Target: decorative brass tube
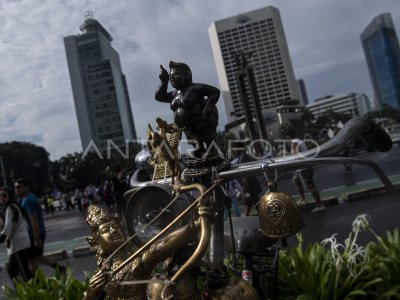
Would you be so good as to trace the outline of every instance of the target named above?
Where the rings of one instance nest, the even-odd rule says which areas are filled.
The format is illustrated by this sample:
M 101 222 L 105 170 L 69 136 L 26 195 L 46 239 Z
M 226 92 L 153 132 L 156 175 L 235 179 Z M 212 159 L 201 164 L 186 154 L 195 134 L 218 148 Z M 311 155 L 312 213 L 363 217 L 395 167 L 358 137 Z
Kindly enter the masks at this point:
M 152 238 L 144 245 L 122 263 L 112 272 L 111 277 L 117 273 L 121 270 L 130 262 L 136 258 L 146 250 L 149 246 L 178 222 L 185 216 L 195 207 L 200 203 L 201 203 L 205 196 L 210 192 L 215 189 L 215 187 L 220 183 L 216 182 L 209 189 L 205 190 L 205 187 L 199 184 L 192 184 L 178 187 L 178 191 L 185 191 L 183 192 L 194 190 L 200 191 L 201 195 L 178 216 L 169 224 L 156 235 Z M 199 210 L 204 206 L 200 205 Z M 200 225 L 201 227 L 204 225 Z
M 199 206 L 200 232 L 200 238 L 199 243 L 191 257 L 185 262 L 182 266 L 174 275 L 171 279 L 171 281 L 175 282 L 179 280 L 186 271 L 200 259 L 204 254 L 209 244 L 211 232 L 210 228 L 211 228 L 212 213 L 207 207 Z

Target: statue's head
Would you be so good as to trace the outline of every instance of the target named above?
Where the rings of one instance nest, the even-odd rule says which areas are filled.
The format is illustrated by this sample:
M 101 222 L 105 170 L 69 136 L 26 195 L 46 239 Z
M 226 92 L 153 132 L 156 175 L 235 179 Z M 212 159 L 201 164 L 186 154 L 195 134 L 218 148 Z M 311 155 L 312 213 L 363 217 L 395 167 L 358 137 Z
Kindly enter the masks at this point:
M 88 215 L 86 221 L 90 228 L 92 232 L 87 238 L 90 248 L 91 252 L 96 252 L 97 255 L 104 258 L 110 254 L 122 244 L 126 239 L 121 225 L 118 219 L 105 211 L 99 207 L 95 205 L 90 205 L 88 209 Z
M 184 86 L 192 83 L 192 74 L 190 69 L 188 65 L 187 64 L 178 62 L 170 61 L 169 66 L 170 70 L 169 74 L 171 85 L 175 88 L 180 88 L 184 87 Z

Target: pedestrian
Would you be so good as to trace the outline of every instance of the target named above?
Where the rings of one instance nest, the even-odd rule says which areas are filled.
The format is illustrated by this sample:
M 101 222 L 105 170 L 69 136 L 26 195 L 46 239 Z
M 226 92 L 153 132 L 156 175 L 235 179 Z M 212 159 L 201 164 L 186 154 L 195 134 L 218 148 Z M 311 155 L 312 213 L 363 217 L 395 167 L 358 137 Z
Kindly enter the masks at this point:
M 251 208 L 257 204 L 259 200 L 259 194 L 263 191 L 259 181 L 256 177 L 250 176 L 242 178 L 241 183 L 243 188 L 244 202 L 245 207 L 246 205 L 246 210 L 245 215 L 248 216 L 251 214 Z M 232 154 L 235 156 L 234 163 L 245 163 L 251 161 L 250 156 L 248 153 L 250 150 L 246 144 L 242 144 L 240 148 L 236 148 L 232 150 Z
M 228 191 L 228 195 L 231 201 L 230 206 L 231 210 L 234 214 L 236 217 L 240 217 L 241 213 L 240 212 L 239 203 L 239 199 L 242 197 L 243 193 L 243 188 L 241 184 L 240 184 L 238 180 L 235 179 L 230 181 L 227 184 Z M 225 206 L 224 213 L 224 220 L 227 220 L 228 210 Z
M 109 209 L 112 207 L 112 203 L 113 203 L 111 195 L 111 185 L 108 180 L 105 180 L 104 184 L 103 185 L 101 191 L 102 189 L 102 195 L 103 201 L 106 207 Z
M 117 176 L 112 178 L 113 188 L 113 194 L 114 196 L 117 213 L 120 217 L 124 216 L 125 204 L 125 200 L 123 197 L 124 193 L 129 190 L 129 186 L 125 179 L 124 173 L 120 170 L 117 174 Z
M 299 204 L 305 204 L 305 198 L 303 185 L 303 181 L 314 198 L 316 203 L 316 207 L 311 212 L 320 212 L 325 210 L 326 208 L 323 204 L 321 199 L 320 194 L 314 182 L 313 177 L 313 167 L 307 167 L 307 168 L 296 170 L 294 171 L 292 180 L 296 187 L 298 191 L 300 198 Z M 300 138 L 296 138 L 294 130 L 288 129 L 287 134 L 288 138 L 290 138 L 290 150 L 292 154 L 306 151 L 308 149 L 305 143 Z
M 52 214 L 54 214 L 55 209 L 54 204 L 54 200 L 52 196 L 50 195 L 48 195 L 46 199 L 45 197 L 48 206 L 51 213 Z
M 89 200 L 86 195 L 86 191 L 85 193 L 82 189 L 81 193 L 82 195 L 81 205 L 82 203 L 82 212 L 84 217 L 86 218 L 89 205 L 90 205 Z
M 82 193 L 80 189 L 78 188 L 76 188 L 74 194 L 74 200 L 75 204 L 78 208 L 79 212 L 82 212 Z
M 28 258 L 31 244 L 28 231 L 28 224 L 26 219 L 24 218 L 23 211 L 19 205 L 14 201 L 12 189 L 8 187 L 0 187 L 0 203 L 3 207 L 4 217 L 4 227 L 0 234 L 0 243 L 6 242 L 8 256 L 10 257 L 6 267 L 7 272 L 14 284 L 14 279 L 19 277 L 26 281 L 27 281 L 33 277 L 32 273 L 29 267 L 29 263 Z
M 50 210 L 48 204 L 47 195 L 46 195 L 42 197 L 42 202 L 44 206 L 46 214 L 49 214 Z
M 94 204 L 95 202 L 96 188 L 91 181 L 88 186 L 87 186 L 85 190 L 86 198 L 89 200 L 90 204 Z
M 39 262 L 47 265 L 55 269 L 58 268 L 61 272 L 65 272 L 66 267 L 61 265 L 47 257 L 43 256 L 44 244 L 46 235 L 46 231 L 41 206 L 36 196 L 30 192 L 30 186 L 28 180 L 21 178 L 16 180 L 14 185 L 15 193 L 19 200 L 20 205 L 25 211 L 29 217 L 29 233 L 31 241 L 30 260 L 31 270 L 34 274 L 38 266 Z
M 70 211 L 70 207 L 73 211 L 74 209 L 74 204 L 72 202 L 71 196 L 68 192 L 63 194 L 63 199 L 66 205 L 66 206 L 65 210 Z

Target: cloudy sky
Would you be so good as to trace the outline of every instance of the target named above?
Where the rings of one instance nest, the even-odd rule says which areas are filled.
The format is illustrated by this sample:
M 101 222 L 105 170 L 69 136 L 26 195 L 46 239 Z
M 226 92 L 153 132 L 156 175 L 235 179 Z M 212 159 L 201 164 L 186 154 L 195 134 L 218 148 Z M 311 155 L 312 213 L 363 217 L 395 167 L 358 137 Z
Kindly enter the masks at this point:
M 172 121 L 172 115 L 168 105 L 154 101 L 154 93 L 159 81 L 158 76 L 160 63 L 166 66 L 171 59 L 188 63 L 192 68 L 194 81 L 219 86 L 207 31 L 208 27 L 214 21 L 270 5 L 277 7 L 280 11 L 296 77 L 304 79 L 310 99 L 330 94 L 339 94 L 351 91 L 364 92 L 372 97 L 372 88 L 359 36 L 372 19 L 380 13 L 388 12 L 392 14 L 396 29 L 400 31 L 400 4 L 394 0 L 332 0 L 328 1 L 314 0 L 253 0 L 249 1 L 235 0 L 73 0 L 0 0 L 0 142 L 15 140 L 32 142 L 45 147 L 53 159 L 75 151 L 82 151 L 63 42 L 63 36 L 78 34 L 80 26 L 84 20 L 83 12 L 91 9 L 96 19 L 114 36 L 113 45 L 120 55 L 123 70 L 127 78 L 138 137 L 144 137 L 147 123 L 153 123 L 156 115 Z M 219 106 L 221 128 L 227 122 L 221 98 Z

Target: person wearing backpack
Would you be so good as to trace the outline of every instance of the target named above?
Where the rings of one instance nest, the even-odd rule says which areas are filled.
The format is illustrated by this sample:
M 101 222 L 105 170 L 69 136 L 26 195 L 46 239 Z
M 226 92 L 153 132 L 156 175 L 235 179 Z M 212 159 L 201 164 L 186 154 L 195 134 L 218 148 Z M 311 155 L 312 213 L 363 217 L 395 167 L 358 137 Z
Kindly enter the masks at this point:
M 28 216 L 29 224 L 29 233 L 31 241 L 30 263 L 32 272 L 35 272 L 38 267 L 38 263 L 43 263 L 55 269 L 59 269 L 61 273 L 65 273 L 66 267 L 43 255 L 46 232 L 41 206 L 36 196 L 30 192 L 29 183 L 25 178 L 16 179 L 14 186 L 16 196 L 18 197 L 21 208 L 24 209 Z
M 0 203 L 3 207 L 4 217 L 4 227 L 0 234 L 0 243 L 6 242 L 7 252 L 9 259 L 6 268 L 9 276 L 13 282 L 16 278 L 21 277 L 25 282 L 34 277 L 30 271 L 28 258 L 31 244 L 28 231 L 28 224 L 23 214 L 23 210 L 21 208 L 13 199 L 13 193 L 11 188 L 7 187 L 0 187 Z

